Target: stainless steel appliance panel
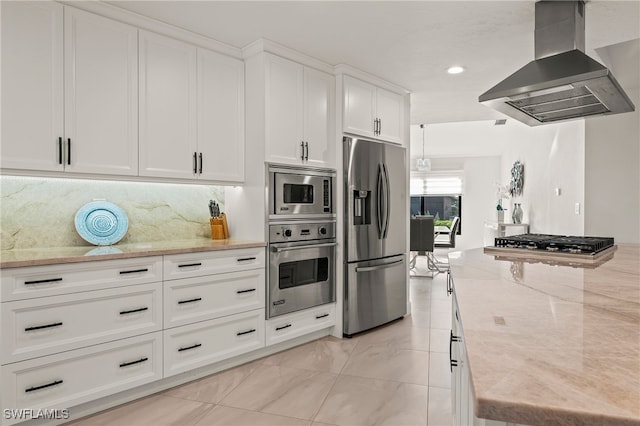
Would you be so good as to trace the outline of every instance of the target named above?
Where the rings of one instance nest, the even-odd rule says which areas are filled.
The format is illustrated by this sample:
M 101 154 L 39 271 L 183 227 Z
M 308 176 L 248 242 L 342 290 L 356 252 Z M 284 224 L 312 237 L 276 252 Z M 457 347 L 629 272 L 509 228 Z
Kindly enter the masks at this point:
M 406 275 L 406 255 L 402 255 L 379 260 L 346 264 L 346 276 L 344 300 L 344 324 L 343 333 L 348 336 L 383 324 L 406 315 L 407 294 Z
M 382 258 L 406 252 L 406 228 L 407 224 L 406 203 L 406 148 L 368 140 L 344 137 L 345 204 L 346 224 L 346 244 L 347 262 Z
M 269 166 L 269 184 L 268 188 L 270 220 L 310 218 L 330 218 L 335 217 L 334 204 L 334 193 L 333 188 L 335 181 L 335 171 L 320 169 L 316 170 L 279 166 Z
M 335 248 L 337 244 L 334 239 L 280 243 L 274 243 L 269 245 L 269 275 L 268 310 L 268 318 L 308 308 L 335 301 Z

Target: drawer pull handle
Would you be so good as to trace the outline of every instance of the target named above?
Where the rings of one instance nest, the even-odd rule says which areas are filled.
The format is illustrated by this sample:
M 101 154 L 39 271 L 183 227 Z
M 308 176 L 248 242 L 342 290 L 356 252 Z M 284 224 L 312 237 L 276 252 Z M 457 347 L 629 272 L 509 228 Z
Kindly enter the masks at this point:
M 324 318 L 329 316 L 329 314 L 328 313 L 324 313 L 326 314 L 319 315 L 314 318 L 319 319 Z
M 63 380 L 56 380 L 52 382 L 44 385 L 36 386 L 25 389 L 25 392 L 30 392 L 46 388 L 58 385 L 63 383 Z
M 239 333 L 238 331 L 237 336 L 239 336 L 252 333 L 256 331 L 256 329 L 251 329 L 246 331 L 240 332 Z
M 239 294 L 253 292 L 257 290 L 254 288 L 251 289 L 241 290 L 239 290 L 235 293 Z
M 244 258 L 239 258 L 238 257 L 237 262 L 242 262 L 247 261 L 256 260 L 256 257 L 248 257 Z
M 121 310 L 120 315 L 123 315 L 135 313 L 145 311 L 149 309 L 148 307 L 142 307 L 144 308 L 133 309 L 133 310 L 122 311 Z
M 177 266 L 180 268 L 193 267 L 197 266 L 201 266 L 203 264 L 200 262 L 198 262 L 196 263 L 183 264 Z
M 138 360 L 129 362 L 125 362 L 120 364 L 119 365 L 120 368 L 124 367 L 141 363 L 146 362 L 148 359 L 148 357 L 144 357 Z
M 61 326 L 64 324 L 61 322 L 57 322 L 59 323 L 54 323 L 45 325 L 29 327 L 25 328 L 25 332 L 43 329 Z
M 181 304 L 192 303 L 203 300 L 199 297 L 197 298 L 186 300 L 181 300 L 176 303 Z
M 144 268 L 142 269 L 132 270 L 122 271 L 118 272 L 122 275 L 135 273 L 146 272 L 148 271 L 148 268 Z
M 55 282 L 59 282 L 63 280 L 63 278 L 52 278 L 50 279 L 35 280 L 29 281 L 25 281 L 24 285 L 29 285 L 38 284 Z
M 278 327 L 275 328 L 276 332 L 277 331 L 288 328 L 292 326 L 292 324 L 286 324 L 286 325 Z
M 185 351 L 197 348 L 202 346 L 203 345 L 198 343 L 191 346 L 186 347 L 182 347 L 178 349 L 178 353 L 179 352 Z

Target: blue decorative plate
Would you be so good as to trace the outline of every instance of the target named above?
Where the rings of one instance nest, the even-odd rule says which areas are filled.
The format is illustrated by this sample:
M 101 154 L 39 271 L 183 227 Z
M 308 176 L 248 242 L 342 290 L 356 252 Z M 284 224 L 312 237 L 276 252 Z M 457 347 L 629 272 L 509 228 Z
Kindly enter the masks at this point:
M 86 241 L 95 245 L 108 245 L 115 244 L 123 238 L 128 229 L 128 219 L 124 211 L 119 207 L 112 203 L 104 201 L 93 201 L 80 208 L 76 214 L 75 219 L 75 227 L 80 236 Z

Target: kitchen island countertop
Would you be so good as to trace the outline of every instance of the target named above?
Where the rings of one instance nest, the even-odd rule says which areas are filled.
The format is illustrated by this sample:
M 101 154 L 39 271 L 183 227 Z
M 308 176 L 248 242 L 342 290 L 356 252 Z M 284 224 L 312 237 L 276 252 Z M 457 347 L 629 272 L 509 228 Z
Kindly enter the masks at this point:
M 479 249 L 450 253 L 451 269 L 467 354 L 474 396 L 475 415 L 480 418 L 535 425 L 640 425 L 640 246 L 620 244 L 611 259 L 599 265 L 571 266 L 556 262 L 549 264 L 536 259 L 495 257 Z
M 200 252 L 234 249 L 266 247 L 265 242 L 232 239 L 220 240 L 213 240 L 205 238 L 168 241 L 160 241 L 145 243 L 121 244 L 110 246 L 90 246 L 64 247 L 5 250 L 0 251 L 0 269 L 9 268 L 70 263 L 100 260 L 121 259 L 139 257 Z

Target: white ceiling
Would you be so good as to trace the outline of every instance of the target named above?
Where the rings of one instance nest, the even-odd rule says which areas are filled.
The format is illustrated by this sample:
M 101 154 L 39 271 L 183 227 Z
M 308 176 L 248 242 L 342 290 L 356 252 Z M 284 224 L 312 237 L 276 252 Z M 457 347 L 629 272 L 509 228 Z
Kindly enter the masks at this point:
M 411 124 L 487 120 L 504 117 L 477 102 L 479 95 L 507 76 L 533 59 L 534 1 L 476 1 L 158 1 L 113 1 L 109 3 L 206 36 L 239 48 L 244 47 L 259 38 L 266 38 L 334 65 L 345 63 L 400 85 L 411 91 Z M 640 1 L 615 1 L 593 0 L 586 3 L 586 39 L 587 53 L 599 60 L 598 51 L 610 55 L 619 53 L 620 48 L 607 50 L 607 46 L 640 39 Z M 634 65 L 636 71 L 640 57 L 635 46 L 621 63 Z M 638 86 L 638 72 L 625 72 L 625 80 L 618 78 L 621 84 Z M 468 69 L 465 73 L 453 76 L 446 73 L 446 69 L 455 63 Z

